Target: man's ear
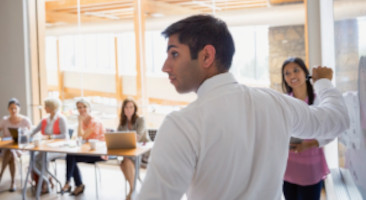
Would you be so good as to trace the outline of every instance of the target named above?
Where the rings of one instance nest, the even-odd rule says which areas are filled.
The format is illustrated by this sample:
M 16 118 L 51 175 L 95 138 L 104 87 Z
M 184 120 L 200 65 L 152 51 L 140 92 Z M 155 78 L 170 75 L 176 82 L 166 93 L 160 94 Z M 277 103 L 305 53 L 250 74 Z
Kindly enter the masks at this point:
M 200 55 L 202 59 L 201 60 L 204 68 L 208 68 L 213 65 L 213 64 L 215 60 L 216 54 L 216 50 L 214 46 L 212 45 L 206 45 L 202 50 Z

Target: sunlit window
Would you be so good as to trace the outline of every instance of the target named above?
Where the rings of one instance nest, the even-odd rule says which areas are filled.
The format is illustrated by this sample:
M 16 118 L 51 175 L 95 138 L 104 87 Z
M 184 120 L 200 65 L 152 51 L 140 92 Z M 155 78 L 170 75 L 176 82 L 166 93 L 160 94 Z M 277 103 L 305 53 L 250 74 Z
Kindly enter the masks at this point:
M 46 37 L 45 48 L 45 55 L 46 65 L 47 69 L 57 69 L 57 38 L 52 36 L 48 37 Z
M 106 72 L 112 73 L 115 71 L 114 46 L 114 38 L 112 34 L 88 34 L 84 35 L 76 35 L 60 36 L 60 61 L 61 69 L 66 70 L 70 70 L 90 72 Z
M 161 76 L 164 74 L 161 70 L 162 67 L 164 63 L 166 56 L 167 40 L 161 35 L 161 31 L 148 31 L 145 33 L 146 53 L 146 62 L 147 74 L 150 75 L 156 75 Z
M 232 34 L 235 44 L 236 51 L 235 52 L 232 64 L 231 71 L 241 83 L 266 86 L 269 86 L 269 80 L 268 57 L 269 53 L 268 42 L 268 27 L 264 26 L 253 26 L 249 27 L 231 27 L 230 30 Z
M 360 57 L 362 55 L 366 56 L 366 37 L 364 37 L 366 34 L 366 17 L 360 17 L 362 18 L 358 18 L 358 22 L 359 36 L 359 53 Z
M 76 68 L 76 53 L 75 55 L 76 49 L 76 36 L 72 35 L 65 35 L 59 37 L 59 50 L 60 64 L 61 70 L 75 70 Z
M 126 32 L 124 33 L 120 33 L 117 35 L 118 43 L 118 49 L 117 47 L 118 55 L 118 59 L 119 73 L 125 75 L 136 75 L 136 54 L 135 41 L 135 37 L 134 32 Z

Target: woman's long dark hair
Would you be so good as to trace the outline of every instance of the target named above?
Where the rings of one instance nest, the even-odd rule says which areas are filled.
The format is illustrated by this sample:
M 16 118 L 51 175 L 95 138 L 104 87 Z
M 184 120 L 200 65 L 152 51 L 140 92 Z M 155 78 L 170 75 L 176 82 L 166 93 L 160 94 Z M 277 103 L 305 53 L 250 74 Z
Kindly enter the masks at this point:
M 286 82 L 284 76 L 284 68 L 287 64 L 291 63 L 295 63 L 300 66 L 303 71 L 304 71 L 306 78 L 307 91 L 308 99 L 308 104 L 311 105 L 313 104 L 315 96 L 314 97 L 314 92 L 312 84 L 310 83 L 309 72 L 309 71 L 304 62 L 301 58 L 295 57 L 291 57 L 284 61 L 281 71 L 282 75 L 282 89 L 285 93 L 290 94 L 293 90 Z
M 119 126 L 123 126 L 127 124 L 128 120 L 127 117 L 124 112 L 124 108 L 126 107 L 127 103 L 132 102 L 134 106 L 135 110 L 131 120 L 132 124 L 134 124 L 135 123 L 137 118 L 139 117 L 137 113 L 138 108 L 136 103 L 133 99 L 127 98 L 123 101 L 122 105 L 120 117 L 120 121 Z

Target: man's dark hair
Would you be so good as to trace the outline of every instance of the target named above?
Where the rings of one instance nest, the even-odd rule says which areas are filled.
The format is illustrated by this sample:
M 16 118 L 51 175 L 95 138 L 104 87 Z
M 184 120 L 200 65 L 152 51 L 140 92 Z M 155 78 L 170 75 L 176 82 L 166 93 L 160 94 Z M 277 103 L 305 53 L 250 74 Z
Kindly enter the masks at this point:
M 191 59 L 197 59 L 199 51 L 203 49 L 207 44 L 213 45 L 216 51 L 216 63 L 219 71 L 221 72 L 228 71 L 231 66 L 233 56 L 235 51 L 234 42 L 225 22 L 212 16 L 208 15 L 195 15 L 174 23 L 165 29 L 161 34 L 166 38 L 178 33 L 179 43 L 185 44 L 189 46 L 191 57 Z
M 291 63 L 295 63 L 300 66 L 300 68 L 304 71 L 306 78 L 307 91 L 308 99 L 308 104 L 311 105 L 313 104 L 315 96 L 314 95 L 314 90 L 312 85 L 310 82 L 310 78 L 309 71 L 304 62 L 301 58 L 295 57 L 291 57 L 284 61 L 284 62 L 282 66 L 282 88 L 284 92 L 288 93 L 288 94 L 292 92 L 293 90 L 286 82 L 284 76 L 284 69 L 287 64 Z

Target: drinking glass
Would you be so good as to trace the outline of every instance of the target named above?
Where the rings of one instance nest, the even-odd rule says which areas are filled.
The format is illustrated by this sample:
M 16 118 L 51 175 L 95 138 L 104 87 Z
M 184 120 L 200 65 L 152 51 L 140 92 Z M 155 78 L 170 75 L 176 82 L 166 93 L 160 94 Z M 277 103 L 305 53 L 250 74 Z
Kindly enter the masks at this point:
M 19 148 L 23 148 L 27 146 L 29 143 L 29 133 L 27 129 L 23 128 L 19 128 L 18 131 L 18 144 Z

